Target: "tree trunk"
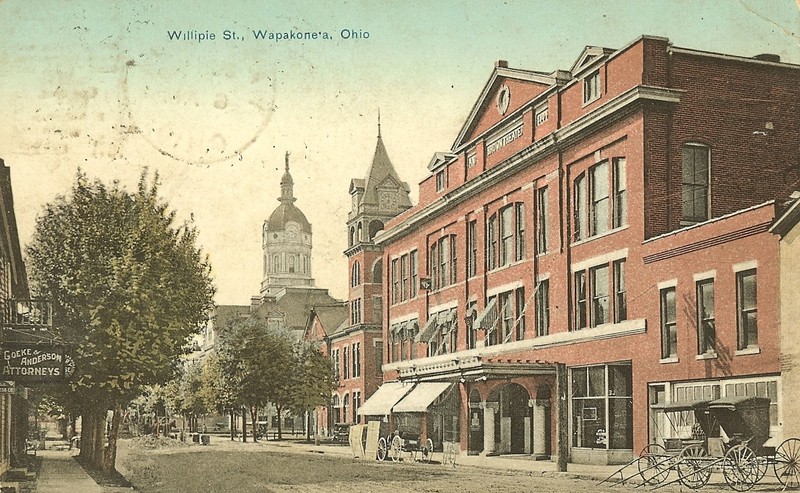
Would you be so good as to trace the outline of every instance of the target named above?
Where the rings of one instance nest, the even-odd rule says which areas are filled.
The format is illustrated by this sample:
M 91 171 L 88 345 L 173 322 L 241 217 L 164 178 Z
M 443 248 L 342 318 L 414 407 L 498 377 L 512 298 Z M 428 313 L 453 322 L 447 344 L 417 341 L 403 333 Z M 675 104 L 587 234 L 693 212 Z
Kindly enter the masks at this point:
M 92 468 L 103 470 L 105 459 L 104 453 L 105 439 L 105 422 L 106 414 L 105 410 L 93 410 L 82 414 L 82 441 L 80 454 Z
M 278 420 L 277 435 L 277 440 L 282 440 L 282 407 L 277 405 L 276 406 L 276 411 Z
M 108 445 L 105 451 L 103 470 L 106 472 L 110 472 L 115 470 L 115 466 L 117 451 L 117 443 L 120 425 L 122 418 L 122 408 L 119 403 L 115 403 L 110 432 Z
M 236 430 L 236 424 L 235 415 L 233 409 L 231 409 L 230 412 L 230 440 L 233 441 L 235 440 Z
M 247 426 L 246 422 L 247 416 L 247 412 L 246 408 L 242 408 L 242 442 L 245 443 L 247 442 Z
M 257 416 L 258 412 L 257 410 L 257 406 L 251 406 L 250 409 L 251 421 L 253 425 L 253 429 L 252 434 L 254 443 L 258 442 L 258 429 Z

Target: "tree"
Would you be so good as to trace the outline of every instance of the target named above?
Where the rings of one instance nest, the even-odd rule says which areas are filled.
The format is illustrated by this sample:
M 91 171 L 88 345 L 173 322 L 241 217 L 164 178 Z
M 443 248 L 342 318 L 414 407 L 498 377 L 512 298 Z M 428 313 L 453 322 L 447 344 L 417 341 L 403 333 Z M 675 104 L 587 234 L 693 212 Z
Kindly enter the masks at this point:
M 202 326 L 212 305 L 213 289 L 208 261 L 196 246 L 197 232 L 191 224 L 173 225 L 175 215 L 158 196 L 157 176 L 150 183 L 146 173 L 142 173 L 136 193 L 128 193 L 116 182 L 108 186 L 79 172 L 68 196 L 60 196 L 46 206 L 38 218 L 33 239 L 27 250 L 33 285 L 37 295 L 52 300 L 56 337 L 73 345 L 76 374 L 61 394 L 75 397 L 64 404 L 83 417 L 81 457 L 91 466 L 106 470 L 115 468 L 117 434 L 123 406 L 139 393 L 143 386 L 164 383 L 173 377 L 189 337 Z M 103 449 L 106 412 L 114 410 L 108 449 Z
M 235 382 L 231 380 L 223 373 L 218 353 L 213 353 L 204 360 L 201 379 L 202 383 L 200 390 L 201 397 L 208 409 L 216 409 L 220 414 L 230 413 L 230 439 L 234 441 L 236 430 L 235 422 L 237 411 L 242 405 L 238 400 L 238 395 Z
M 332 392 L 336 389 L 338 382 L 330 358 L 325 355 L 314 345 L 302 341 L 295 346 L 295 371 L 291 372 L 291 390 L 289 408 L 295 413 L 299 415 L 312 412 L 315 407 L 328 405 Z M 311 430 L 309 425 L 308 431 L 310 439 Z

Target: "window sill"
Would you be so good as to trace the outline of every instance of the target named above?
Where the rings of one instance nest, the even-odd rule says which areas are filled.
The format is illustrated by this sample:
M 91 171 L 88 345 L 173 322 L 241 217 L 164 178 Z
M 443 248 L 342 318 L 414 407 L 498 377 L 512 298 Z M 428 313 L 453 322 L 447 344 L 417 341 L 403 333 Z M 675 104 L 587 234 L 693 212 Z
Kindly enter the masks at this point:
M 737 356 L 748 355 L 760 354 L 761 352 L 760 347 L 754 346 L 752 347 L 748 347 L 744 349 L 738 350 L 733 353 Z
M 598 94 L 598 95 L 588 100 L 584 100 L 582 104 L 582 109 L 601 99 L 602 95 L 603 94 Z
M 612 229 L 600 234 L 598 234 L 575 241 L 570 246 L 575 247 L 598 239 L 603 238 L 612 234 L 626 230 L 630 226 L 627 224 L 622 226 Z
M 715 351 L 711 351 L 696 355 L 696 360 L 702 360 L 715 359 L 719 356 L 718 355 Z
M 660 365 L 661 364 L 671 364 L 680 362 L 678 357 L 671 357 L 669 358 L 663 358 L 659 360 Z
M 505 270 L 525 263 L 529 259 L 523 258 L 524 259 L 514 261 L 501 266 L 496 267 L 487 271 L 491 274 Z

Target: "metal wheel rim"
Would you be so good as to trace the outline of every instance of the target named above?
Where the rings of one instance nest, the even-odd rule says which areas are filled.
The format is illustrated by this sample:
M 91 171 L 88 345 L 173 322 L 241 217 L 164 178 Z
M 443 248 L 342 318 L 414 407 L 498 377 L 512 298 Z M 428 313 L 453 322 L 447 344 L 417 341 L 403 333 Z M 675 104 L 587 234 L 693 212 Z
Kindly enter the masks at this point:
M 386 457 L 387 453 L 387 446 L 385 438 L 381 437 L 378 442 L 378 446 L 377 457 L 379 461 L 384 461 Z
M 726 453 L 723 468 L 723 475 L 727 484 L 734 490 L 740 492 L 747 491 L 753 487 L 759 478 L 758 460 L 755 454 L 750 448 L 745 445 L 738 445 L 733 447 Z
M 669 455 L 664 447 L 659 444 L 652 443 L 646 446 L 642 451 L 637 462 L 637 467 L 644 485 L 649 485 L 654 486 L 664 482 L 669 475 L 670 471 L 669 462 Z
M 677 467 L 680 478 L 680 482 L 685 486 L 692 489 L 699 489 L 707 483 L 712 472 L 708 469 L 703 469 L 707 464 L 703 457 L 708 457 L 704 448 L 698 445 L 690 445 L 682 450 L 680 456 L 681 460 L 677 463 Z
M 390 448 L 390 456 L 393 462 L 398 462 L 400 459 L 401 452 L 400 439 L 397 435 L 392 440 Z
M 787 488 L 796 488 L 800 487 L 800 439 L 794 438 L 790 438 L 781 443 L 776 450 L 775 461 L 773 465 L 776 478 L 780 481 L 783 486 Z

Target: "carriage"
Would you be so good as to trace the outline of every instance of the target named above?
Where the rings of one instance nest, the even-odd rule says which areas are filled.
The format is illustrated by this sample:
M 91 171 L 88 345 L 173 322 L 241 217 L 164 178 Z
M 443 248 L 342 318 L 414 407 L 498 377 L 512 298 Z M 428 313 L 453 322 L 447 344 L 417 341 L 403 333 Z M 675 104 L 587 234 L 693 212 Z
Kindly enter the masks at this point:
M 800 439 L 789 438 L 776 447 L 767 446 L 770 424 L 769 399 L 762 397 L 734 397 L 719 400 L 659 405 L 652 406 L 655 428 L 659 432 L 657 416 L 661 416 L 671 426 L 671 433 L 659 441 L 647 445 L 637 457 L 604 480 L 619 483 L 640 479 L 642 484 L 659 488 L 676 482 L 696 490 L 707 484 L 713 472 L 720 472 L 728 485 L 735 491 L 748 491 L 764 477 L 771 465 L 777 480 L 786 488 L 800 488 Z

